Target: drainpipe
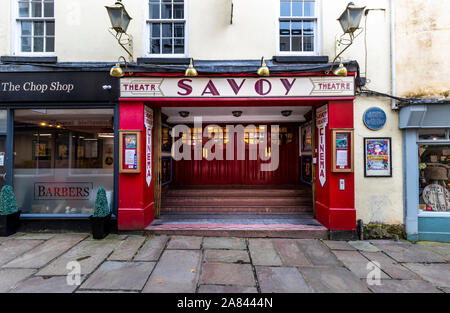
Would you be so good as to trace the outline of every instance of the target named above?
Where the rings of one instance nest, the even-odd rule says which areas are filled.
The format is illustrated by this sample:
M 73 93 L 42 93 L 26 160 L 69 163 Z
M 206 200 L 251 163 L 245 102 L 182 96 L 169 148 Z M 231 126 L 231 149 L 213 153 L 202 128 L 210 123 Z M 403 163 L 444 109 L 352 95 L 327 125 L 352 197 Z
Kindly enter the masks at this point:
M 395 7 L 394 0 L 390 0 L 390 53 L 391 61 L 390 59 L 391 67 L 391 95 L 395 97 L 396 95 L 396 76 L 395 47 Z M 391 99 L 391 107 L 393 110 L 398 109 L 398 107 L 395 99 Z

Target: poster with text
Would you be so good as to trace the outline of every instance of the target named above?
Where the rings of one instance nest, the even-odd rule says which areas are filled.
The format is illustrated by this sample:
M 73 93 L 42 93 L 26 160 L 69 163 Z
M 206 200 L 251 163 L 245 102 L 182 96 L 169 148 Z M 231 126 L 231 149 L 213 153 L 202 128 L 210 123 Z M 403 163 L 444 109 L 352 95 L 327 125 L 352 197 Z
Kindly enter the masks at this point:
M 364 138 L 365 160 L 365 177 L 392 177 L 391 150 L 391 138 Z

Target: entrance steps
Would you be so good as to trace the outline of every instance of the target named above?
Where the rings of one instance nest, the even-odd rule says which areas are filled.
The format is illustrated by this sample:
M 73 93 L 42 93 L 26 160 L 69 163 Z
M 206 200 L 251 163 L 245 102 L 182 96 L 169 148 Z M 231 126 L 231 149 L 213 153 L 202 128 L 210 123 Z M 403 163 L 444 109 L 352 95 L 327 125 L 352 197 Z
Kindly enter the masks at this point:
M 310 188 L 301 185 L 297 186 L 237 185 L 226 185 L 222 186 L 186 186 L 176 187 L 164 190 L 162 194 L 161 213 L 224 213 L 228 212 L 237 213 L 300 213 L 312 211 L 312 201 Z
M 244 237 L 250 238 L 255 237 L 261 238 L 265 237 L 276 238 L 291 238 L 310 239 L 312 238 L 327 239 L 328 235 L 327 229 L 314 219 L 310 213 L 278 213 L 274 214 L 262 213 L 236 213 L 232 214 L 204 213 L 166 213 L 161 215 L 161 218 L 154 220 L 146 229 L 149 233 L 156 234 L 179 235 L 206 236 L 221 236 Z

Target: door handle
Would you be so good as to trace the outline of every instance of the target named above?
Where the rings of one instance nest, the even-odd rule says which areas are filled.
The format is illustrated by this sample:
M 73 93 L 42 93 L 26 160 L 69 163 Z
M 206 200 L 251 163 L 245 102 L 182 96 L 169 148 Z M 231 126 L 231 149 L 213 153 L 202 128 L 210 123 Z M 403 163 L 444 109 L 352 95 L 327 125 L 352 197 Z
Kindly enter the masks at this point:
M 6 173 L 2 173 L 4 174 L 1 174 L 1 176 L 4 182 L 5 180 L 6 182 Z

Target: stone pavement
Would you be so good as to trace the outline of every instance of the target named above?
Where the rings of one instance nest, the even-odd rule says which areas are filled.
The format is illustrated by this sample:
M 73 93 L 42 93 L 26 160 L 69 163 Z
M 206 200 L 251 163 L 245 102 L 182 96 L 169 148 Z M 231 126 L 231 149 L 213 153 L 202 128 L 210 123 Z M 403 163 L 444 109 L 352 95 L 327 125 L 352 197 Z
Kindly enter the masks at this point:
M 233 293 L 257 293 L 362 292 L 393 293 L 408 292 L 441 293 L 450 291 L 450 244 L 427 242 L 413 244 L 406 241 L 333 241 L 313 239 L 279 239 L 181 236 L 146 236 L 135 234 L 112 234 L 102 240 L 94 240 L 86 233 L 49 234 L 45 233 L 19 233 L 6 238 L 0 238 L 0 292 L 65 292 L 106 292 Z M 76 282 L 77 272 L 80 285 L 67 282 Z

